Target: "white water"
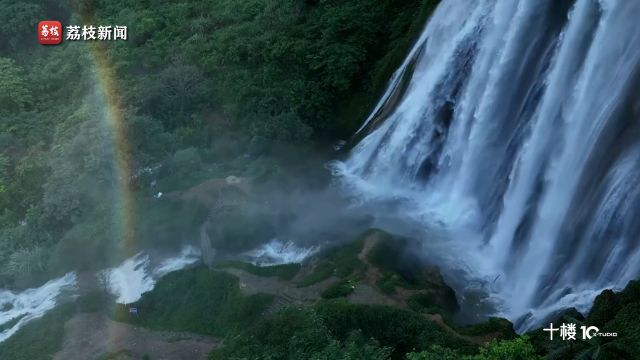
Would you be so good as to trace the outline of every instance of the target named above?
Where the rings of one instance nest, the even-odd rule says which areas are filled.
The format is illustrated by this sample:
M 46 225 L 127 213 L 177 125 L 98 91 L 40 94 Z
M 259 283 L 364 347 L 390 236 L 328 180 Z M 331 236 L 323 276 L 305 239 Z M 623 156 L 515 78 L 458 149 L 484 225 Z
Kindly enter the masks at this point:
M 278 239 L 273 239 L 271 241 L 243 254 L 245 256 L 249 258 L 251 263 L 260 266 L 267 266 L 294 263 L 300 263 L 310 256 L 317 252 L 318 248 L 316 247 L 307 247 L 309 248 L 300 247 L 290 241 L 282 241 Z
M 120 266 L 98 272 L 97 281 L 107 281 L 108 289 L 117 297 L 116 302 L 125 304 L 137 301 L 143 293 L 152 290 L 157 280 L 168 273 L 179 270 L 194 264 L 200 260 L 200 252 L 192 246 L 185 246 L 178 255 L 167 258 L 154 265 L 150 256 L 142 252 L 124 261 Z M 18 318 L 17 322 L 0 333 L 0 342 L 4 341 L 13 335 L 27 323 L 44 315 L 58 304 L 62 296 L 75 297 L 78 293 L 78 286 L 75 272 L 71 272 L 60 278 L 52 280 L 39 287 L 16 292 L 0 289 L 0 327 Z
M 59 296 L 66 292 L 72 294 L 77 290 L 76 273 L 69 273 L 60 278 L 52 280 L 37 288 L 28 289 L 18 293 L 7 290 L 0 290 L 0 326 L 4 325 L 12 320 L 20 318 L 17 322 L 0 333 L 0 342 L 4 341 L 13 335 L 21 328 L 30 321 L 41 317 L 50 310 L 54 308 L 57 300 Z
M 168 273 L 182 269 L 199 261 L 200 259 L 200 254 L 198 250 L 191 246 L 185 246 L 179 255 L 165 259 L 155 266 L 153 266 L 149 255 L 143 252 L 141 252 L 125 261 L 117 267 L 104 270 L 98 274 L 99 279 L 104 279 L 109 290 L 116 298 L 116 302 L 122 304 L 132 303 L 140 299 L 143 293 L 147 292 L 152 290 L 157 280 Z
M 397 217 L 423 223 L 425 228 L 438 227 L 449 235 L 451 266 L 464 270 L 469 278 L 486 283 L 500 315 L 519 321 L 519 331 L 533 327 L 554 311 L 573 306 L 586 312 L 593 298 L 604 288 L 620 289 L 640 272 L 640 186 L 640 103 L 638 99 L 640 61 L 640 2 L 621 0 L 526 0 L 444 0 L 438 7 L 411 52 L 396 74 L 406 73 L 410 62 L 422 48 L 405 95 L 376 129 L 369 129 L 371 119 L 389 104 L 388 98 L 399 85 L 398 74 L 362 129 L 370 131 L 345 161 L 334 164 L 334 170 L 340 182 L 364 205 L 384 199 L 404 204 Z M 426 252 L 434 249 L 425 241 Z

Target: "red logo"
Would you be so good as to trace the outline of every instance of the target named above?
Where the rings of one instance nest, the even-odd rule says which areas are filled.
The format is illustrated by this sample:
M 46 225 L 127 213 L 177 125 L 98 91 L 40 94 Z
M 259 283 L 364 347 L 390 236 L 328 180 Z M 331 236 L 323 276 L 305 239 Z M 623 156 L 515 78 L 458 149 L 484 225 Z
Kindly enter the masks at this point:
M 37 32 L 38 30 L 38 40 L 40 44 L 45 45 L 50 45 L 61 44 L 63 31 L 61 22 L 48 20 L 39 22 Z

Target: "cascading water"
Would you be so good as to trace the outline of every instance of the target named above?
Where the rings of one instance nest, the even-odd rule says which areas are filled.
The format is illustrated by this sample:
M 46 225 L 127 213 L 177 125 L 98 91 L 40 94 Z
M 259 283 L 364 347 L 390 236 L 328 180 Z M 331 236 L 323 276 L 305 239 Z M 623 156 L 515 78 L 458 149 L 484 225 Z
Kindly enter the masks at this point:
M 98 278 L 102 281 L 104 281 L 107 288 L 116 298 L 116 302 L 122 304 L 128 304 L 139 300 L 143 293 L 150 291 L 153 289 L 158 279 L 171 272 L 176 271 L 197 263 L 200 259 L 201 255 L 199 250 L 191 246 L 184 246 L 179 255 L 166 258 L 158 265 L 152 264 L 152 260 L 149 254 L 142 252 L 124 261 L 117 267 L 106 269 L 98 273 Z
M 369 132 L 344 161 L 333 164 L 336 175 L 362 201 L 392 199 L 404 203 L 403 217 L 416 219 L 429 227 L 437 227 L 449 233 L 449 249 L 471 275 L 489 282 L 501 314 L 517 321 L 520 332 L 533 327 L 553 311 L 572 306 L 584 311 L 602 288 L 620 288 L 640 273 L 640 135 L 640 28 L 635 24 L 640 16 L 640 2 L 623 0 L 443 0 L 404 63 L 393 78 L 389 88 L 361 130 Z M 400 80 L 413 70 L 406 84 Z
M 184 246 L 178 255 L 163 258 L 156 263 L 147 253 L 142 252 L 131 258 L 127 259 L 117 267 L 98 271 L 96 280 L 106 285 L 107 289 L 116 297 L 116 302 L 124 304 L 131 303 L 139 300 L 142 294 L 153 289 L 157 280 L 169 273 L 195 264 L 200 261 L 201 255 L 198 249 L 191 246 Z M 8 339 L 29 322 L 43 316 L 62 302 L 76 298 L 80 292 L 76 272 L 70 272 L 62 277 L 50 281 L 39 287 L 16 292 L 8 290 L 0 289 L 0 337 L 0 343 Z

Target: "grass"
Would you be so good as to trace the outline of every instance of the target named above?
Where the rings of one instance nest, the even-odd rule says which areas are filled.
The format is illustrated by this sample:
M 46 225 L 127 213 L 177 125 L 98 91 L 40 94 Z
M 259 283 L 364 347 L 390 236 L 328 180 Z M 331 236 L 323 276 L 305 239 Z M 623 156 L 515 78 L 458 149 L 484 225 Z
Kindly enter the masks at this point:
M 214 264 L 214 268 L 236 268 L 261 277 L 276 277 L 285 280 L 291 280 L 299 271 L 302 265 L 295 263 L 267 266 L 257 266 L 250 263 L 239 261 L 230 260 L 228 261 L 222 261 Z
M 140 300 L 131 306 L 137 307 L 139 312 L 137 316 L 128 315 L 128 307 L 118 306 L 115 316 L 116 320 L 161 330 L 187 331 L 217 336 L 223 336 L 234 333 L 251 325 L 260 317 L 271 303 L 273 299 L 272 295 L 260 294 L 246 296 L 240 293 L 237 278 L 225 273 L 208 269 L 202 267 L 170 273 L 159 281 L 153 291 L 144 294 Z

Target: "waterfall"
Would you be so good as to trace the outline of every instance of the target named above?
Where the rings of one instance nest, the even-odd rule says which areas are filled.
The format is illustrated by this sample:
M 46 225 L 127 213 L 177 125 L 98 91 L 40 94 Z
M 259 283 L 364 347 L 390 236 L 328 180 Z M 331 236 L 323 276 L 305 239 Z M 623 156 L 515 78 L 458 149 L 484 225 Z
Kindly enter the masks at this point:
M 402 203 L 402 216 L 447 233 L 448 256 L 471 277 L 486 280 L 499 314 L 516 321 L 520 332 L 537 325 L 553 311 L 572 306 L 586 312 L 597 293 L 604 288 L 620 288 L 640 273 L 640 172 L 640 31 L 635 22 L 640 18 L 640 2 L 621 0 L 442 0 L 404 62 L 394 76 L 387 90 L 360 132 L 367 135 L 353 148 L 346 160 L 332 164 L 338 180 L 363 204 L 384 200 Z M 390 101 L 401 85 L 400 77 L 409 77 L 399 100 Z
M 201 257 L 199 250 L 192 246 L 188 245 L 183 247 L 181 251 L 178 255 L 166 258 L 158 264 L 154 264 L 150 255 L 143 251 L 124 261 L 118 266 L 100 271 L 97 275 L 100 282 L 104 282 L 107 288 L 112 295 L 116 296 L 116 302 L 122 304 L 127 304 L 135 302 L 139 300 L 144 292 L 152 291 L 158 279 L 171 272 L 177 271 L 197 263 Z
M 37 288 L 27 289 L 21 292 L 16 292 L 8 290 L 0 289 L 0 327 L 4 329 L 0 333 L 0 342 L 3 342 L 12 336 L 28 323 L 43 316 L 57 305 L 59 298 L 66 294 L 68 296 L 74 296 L 77 290 L 77 281 L 75 272 L 71 272 L 59 278 L 52 280 Z

